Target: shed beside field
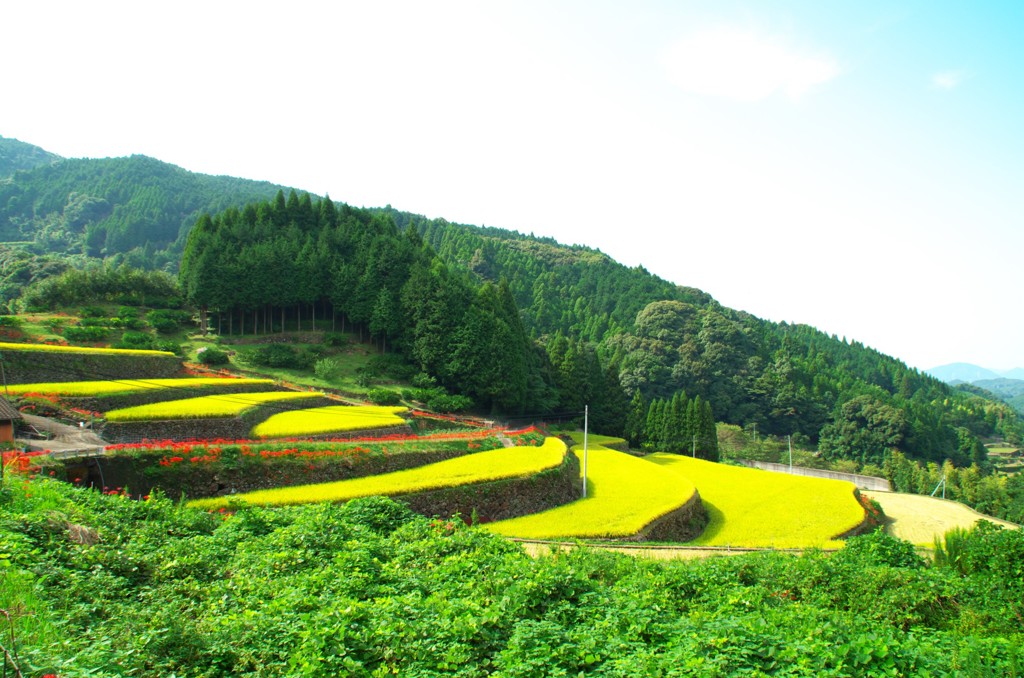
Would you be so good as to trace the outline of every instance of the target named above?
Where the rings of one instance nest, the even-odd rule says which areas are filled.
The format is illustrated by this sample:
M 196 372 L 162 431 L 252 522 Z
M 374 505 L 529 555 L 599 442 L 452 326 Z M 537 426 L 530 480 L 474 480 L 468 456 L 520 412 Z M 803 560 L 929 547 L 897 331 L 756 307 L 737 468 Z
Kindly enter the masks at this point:
M 16 422 L 22 420 L 22 414 L 4 398 L 0 397 L 0 443 L 10 443 L 14 441 L 15 437 L 15 430 Z

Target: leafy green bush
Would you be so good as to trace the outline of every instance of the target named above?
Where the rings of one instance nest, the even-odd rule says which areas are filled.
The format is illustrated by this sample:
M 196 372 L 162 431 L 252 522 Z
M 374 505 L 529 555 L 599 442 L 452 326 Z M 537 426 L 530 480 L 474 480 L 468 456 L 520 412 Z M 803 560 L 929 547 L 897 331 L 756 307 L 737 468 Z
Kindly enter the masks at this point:
M 269 344 L 257 348 L 246 355 L 248 362 L 258 366 L 277 368 L 306 369 L 313 364 L 308 354 L 298 351 L 292 346 L 285 344 Z
M 184 311 L 179 311 L 163 309 L 151 310 L 145 317 L 150 326 L 160 334 L 171 334 L 181 329 L 182 327 L 191 322 L 191 314 Z
M 64 327 L 63 336 L 70 341 L 81 342 L 99 342 L 105 340 L 108 334 L 108 330 L 102 327 L 74 326 Z
M 365 527 L 380 535 L 388 535 L 403 525 L 418 518 L 416 514 L 404 504 L 400 503 L 388 498 L 379 496 L 352 499 L 344 505 L 343 514 L 348 521 Z
M 407 381 L 413 377 L 416 373 L 416 368 L 399 355 L 390 353 L 386 354 L 375 355 L 369 362 L 369 368 L 374 375 L 386 375 L 398 380 Z
M 340 333 L 329 332 L 324 334 L 323 339 L 323 344 L 330 347 L 344 347 L 350 344 L 351 341 L 348 335 Z
M 469 408 L 473 403 L 472 399 L 468 397 L 460 395 L 450 395 L 446 394 L 436 394 L 429 398 L 426 402 L 428 408 L 436 412 L 443 413 L 448 413 L 461 412 Z
M 998 632 L 977 623 L 981 598 L 967 592 L 983 579 L 940 578 L 937 568 L 865 567 L 817 552 L 799 556 L 771 553 L 666 563 L 585 548 L 530 557 L 516 544 L 445 518 L 432 520 L 411 514 L 403 505 L 378 498 L 286 509 L 231 507 L 213 513 L 188 509 L 156 493 L 141 502 L 39 479 L 4 483 L 0 512 L 0 552 L 9 572 L 32 573 L 0 588 L 7 609 L 30 609 L 33 628 L 59 628 L 60 634 L 17 633 L 23 675 L 295 675 L 534 676 L 538 675 L 669 676 L 785 675 L 790 676 L 1019 676 L 1024 654 L 1020 625 Z M 907 626 L 899 606 L 917 598 L 945 603 Z M 68 537 L 97 531 L 101 538 L 88 546 Z
M 224 365 L 229 363 L 229 357 L 227 353 L 215 347 L 202 347 L 197 350 L 197 360 L 202 364 L 212 366 Z
M 154 336 L 143 332 L 133 331 L 126 331 L 119 342 L 114 346 L 117 348 L 142 349 L 151 350 L 156 350 L 156 341 Z
M 338 358 L 332 357 L 328 357 L 316 361 L 314 365 L 314 373 L 318 378 L 329 382 L 337 379 L 341 376 L 342 370 L 342 363 Z
M 370 390 L 367 395 L 369 400 L 376 405 L 384 406 L 391 405 L 396 405 L 400 403 L 401 397 L 399 393 L 386 389 L 376 388 Z
M 911 543 L 889 535 L 880 530 L 876 530 L 870 533 L 849 538 L 844 549 L 840 551 L 838 557 L 856 561 L 862 566 L 873 565 L 882 565 L 897 568 L 905 568 L 920 569 L 925 565 L 924 560 L 919 556 Z

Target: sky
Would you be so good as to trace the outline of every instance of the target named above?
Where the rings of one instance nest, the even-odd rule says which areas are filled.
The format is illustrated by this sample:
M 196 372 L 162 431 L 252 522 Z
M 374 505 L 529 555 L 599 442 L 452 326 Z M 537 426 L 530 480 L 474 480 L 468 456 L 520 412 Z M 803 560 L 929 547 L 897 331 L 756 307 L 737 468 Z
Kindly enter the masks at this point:
M 618 261 L 709 293 L 722 304 L 769 320 L 806 324 L 874 348 L 922 370 L 959 361 L 999 370 L 1024 366 L 1024 271 L 1024 2 L 877 1 L 536 1 L 212 2 L 4 1 L 0 132 L 66 157 L 151 156 L 197 172 L 272 181 L 357 206 L 384 206 L 468 224 L 502 227 L 599 249 Z

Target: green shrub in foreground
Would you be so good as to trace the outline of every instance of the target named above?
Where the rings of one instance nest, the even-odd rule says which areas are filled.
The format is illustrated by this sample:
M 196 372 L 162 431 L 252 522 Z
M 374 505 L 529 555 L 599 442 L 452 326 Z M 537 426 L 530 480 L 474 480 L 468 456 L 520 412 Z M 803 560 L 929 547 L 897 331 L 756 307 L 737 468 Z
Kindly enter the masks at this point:
M 1018 627 L 999 631 L 978 623 L 978 576 L 960 577 L 931 568 L 868 565 L 815 552 L 800 557 L 773 553 L 695 561 L 656 562 L 583 549 L 530 559 L 517 545 L 455 521 L 411 516 L 397 504 L 374 497 L 344 506 L 330 504 L 276 509 L 236 507 L 222 513 L 191 510 L 157 495 L 141 503 L 43 480 L 7 480 L 0 510 L 0 552 L 29 586 L 8 589 L 3 609 L 32 611 L 32 617 L 15 615 L 16 648 L 23 675 L 201 675 L 205 676 L 342 675 L 536 676 L 541 675 L 668 676 L 782 675 L 791 676 L 1021 675 L 1023 638 Z M 916 598 L 932 613 L 906 616 L 898 606 Z M 72 525 L 96 531 L 97 541 L 68 539 Z

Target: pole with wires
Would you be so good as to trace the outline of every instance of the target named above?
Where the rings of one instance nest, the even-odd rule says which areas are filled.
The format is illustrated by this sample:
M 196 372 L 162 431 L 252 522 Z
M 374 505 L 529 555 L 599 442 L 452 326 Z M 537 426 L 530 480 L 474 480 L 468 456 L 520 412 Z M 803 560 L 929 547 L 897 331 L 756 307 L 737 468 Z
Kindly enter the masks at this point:
M 587 480 L 588 434 L 588 412 L 589 406 L 585 405 L 584 417 L 585 415 L 584 424 L 583 460 L 582 478 L 583 480 L 582 495 L 583 498 L 587 498 Z

